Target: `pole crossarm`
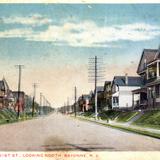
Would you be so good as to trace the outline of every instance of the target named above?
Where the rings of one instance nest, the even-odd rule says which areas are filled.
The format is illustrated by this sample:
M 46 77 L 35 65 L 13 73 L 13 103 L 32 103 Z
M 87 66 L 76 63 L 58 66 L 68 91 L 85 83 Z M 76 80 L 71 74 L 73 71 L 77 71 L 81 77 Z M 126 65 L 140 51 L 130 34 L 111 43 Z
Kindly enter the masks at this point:
M 105 71 L 105 67 L 103 66 L 102 59 L 97 57 L 96 55 L 94 58 L 89 58 L 88 67 L 88 80 L 90 83 L 94 83 L 94 89 L 95 87 L 94 91 L 95 99 L 94 98 L 95 104 L 95 118 L 97 121 L 98 113 L 97 98 L 97 86 L 98 82 L 101 82 L 104 78 L 105 74 L 104 69 Z

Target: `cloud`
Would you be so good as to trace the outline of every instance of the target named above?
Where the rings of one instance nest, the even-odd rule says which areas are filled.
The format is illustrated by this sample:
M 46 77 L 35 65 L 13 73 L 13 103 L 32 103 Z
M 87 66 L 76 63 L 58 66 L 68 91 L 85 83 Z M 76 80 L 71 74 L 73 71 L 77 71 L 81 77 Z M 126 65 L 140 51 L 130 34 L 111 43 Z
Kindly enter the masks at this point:
M 35 26 L 39 26 L 52 23 L 52 20 L 46 17 L 39 14 L 33 14 L 35 15 L 23 16 L 17 16 L 5 17 L 1 17 L 1 23 L 8 24 L 17 24 L 26 25 Z
M 13 29 L 7 30 L 0 32 L 0 38 L 16 38 L 14 37 L 19 38 L 25 38 L 29 37 L 33 34 L 33 30 L 31 28 L 27 28 L 21 29 L 23 28 L 19 29 Z
M 36 31 L 32 29 L 29 28 L 27 34 L 27 28 L 25 31 L 16 29 L 17 30 L 10 30 L 2 32 L 0 32 L 0 37 L 24 37 L 25 39 L 26 40 L 31 41 L 52 42 L 56 45 L 66 45 L 74 47 L 118 47 L 113 43 L 115 42 L 124 40 L 133 41 L 142 41 L 151 40 L 155 38 L 160 35 L 160 28 L 157 26 L 144 23 L 137 23 L 121 25 L 103 26 L 99 26 L 95 23 L 92 21 L 83 21 L 78 23 L 70 22 L 66 22 L 62 25 L 58 25 L 50 24 L 46 30 L 42 31 Z M 26 22 L 27 24 L 32 22 Z M 42 20 L 41 25 L 43 22 Z
M 160 30 L 158 26 L 153 26 L 148 24 L 142 23 L 137 23 L 124 25 L 106 26 L 102 26 L 102 27 L 97 25 L 93 22 L 89 21 L 83 21 L 85 22 L 77 23 L 65 23 L 65 24 L 61 26 L 51 25 L 47 30 L 42 32 L 39 34 L 34 35 L 27 40 L 40 41 L 44 41 L 57 42 L 59 43 L 64 42 L 71 46 L 83 46 L 90 47 L 97 46 L 106 47 L 108 43 L 117 41 L 122 40 L 137 41 L 141 41 L 150 40 L 160 35 Z

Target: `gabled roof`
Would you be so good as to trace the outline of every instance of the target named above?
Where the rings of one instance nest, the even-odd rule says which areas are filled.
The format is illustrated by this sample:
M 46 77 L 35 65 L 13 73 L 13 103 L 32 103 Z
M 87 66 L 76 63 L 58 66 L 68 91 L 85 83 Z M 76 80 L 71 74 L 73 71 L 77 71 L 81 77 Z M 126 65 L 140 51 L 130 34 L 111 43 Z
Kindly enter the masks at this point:
M 104 86 L 104 90 L 105 90 L 107 85 L 111 85 L 112 82 L 110 81 L 105 81 Z
M 16 98 L 18 98 L 18 91 L 12 91 L 13 96 Z M 25 92 L 21 91 L 20 90 L 19 95 L 20 97 L 24 97 L 25 96 Z
M 89 99 L 90 97 L 90 95 L 86 94 L 84 94 L 83 97 L 85 99 Z
M 133 76 L 128 76 L 128 85 L 127 86 L 142 86 L 144 84 L 142 78 L 141 77 Z M 124 76 L 115 76 L 113 80 L 113 83 L 119 86 L 126 86 L 125 80 L 126 77 Z
M 91 97 L 91 96 L 87 94 L 84 94 L 77 99 L 79 100 L 86 99 L 90 99 Z
M 110 81 L 105 81 L 104 85 L 109 84 L 112 82 Z
M 4 77 L 1 81 L 0 79 L 0 90 L 9 91 L 10 90 L 7 82 Z
M 157 49 L 144 49 L 142 53 L 140 61 L 138 67 L 137 72 L 138 74 L 146 69 L 146 66 L 147 64 L 159 58 L 159 50 Z M 145 64 L 146 62 L 146 65 Z
M 104 90 L 104 86 L 97 86 L 96 90 L 97 88 L 97 92 L 103 92 Z
M 3 81 L 1 79 L 0 82 L 0 90 L 4 90 L 5 92 L 5 86 Z

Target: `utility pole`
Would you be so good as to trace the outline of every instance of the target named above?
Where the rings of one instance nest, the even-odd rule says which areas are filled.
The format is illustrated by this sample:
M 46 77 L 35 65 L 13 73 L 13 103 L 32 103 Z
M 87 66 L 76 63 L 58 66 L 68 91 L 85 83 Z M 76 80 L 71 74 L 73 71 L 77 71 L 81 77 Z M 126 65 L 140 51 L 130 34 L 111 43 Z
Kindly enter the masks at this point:
M 43 105 L 42 103 L 43 107 L 43 115 L 45 115 L 45 96 L 43 95 L 42 97 L 43 101 Z
M 69 97 L 67 97 L 67 111 L 69 114 L 69 108 L 70 110 L 69 105 Z
M 18 68 L 19 72 L 18 85 L 18 93 L 17 100 L 18 108 L 17 115 L 17 119 L 19 119 L 20 113 L 20 96 L 21 86 L 21 82 L 22 68 L 25 66 L 23 65 L 17 65 L 14 67 Z
M 75 118 L 76 116 L 77 112 L 76 114 L 77 110 L 76 111 L 77 107 L 77 89 L 75 85 L 75 102 L 74 106 Z
M 46 105 L 45 100 L 45 96 L 43 94 L 43 106 L 45 106 Z
M 41 116 L 42 112 L 42 93 L 40 93 L 40 111 L 39 113 Z
M 34 116 L 35 108 L 35 104 L 36 92 L 37 84 L 35 82 L 33 85 L 33 96 L 32 109 L 32 118 Z
M 66 103 L 64 101 L 64 105 L 63 109 L 64 115 L 66 112 Z
M 94 77 L 95 81 L 95 118 L 97 121 L 97 114 L 98 116 L 97 107 L 97 56 L 95 56 L 95 79 Z
M 104 69 L 102 65 L 103 65 L 102 61 L 100 61 L 100 59 L 95 56 L 94 58 L 90 58 L 89 61 L 89 66 L 88 70 L 89 78 L 89 82 L 94 83 L 94 95 L 95 111 L 95 118 L 97 121 L 98 112 L 97 97 L 97 83 L 101 81 L 102 80 L 104 80 Z
M 49 110 L 49 102 L 46 98 L 46 102 L 47 106 L 46 104 L 47 108 L 47 115 L 50 111 Z
M 46 99 L 44 95 L 43 96 L 43 112 L 46 116 L 47 112 L 46 107 L 47 106 L 46 101 Z

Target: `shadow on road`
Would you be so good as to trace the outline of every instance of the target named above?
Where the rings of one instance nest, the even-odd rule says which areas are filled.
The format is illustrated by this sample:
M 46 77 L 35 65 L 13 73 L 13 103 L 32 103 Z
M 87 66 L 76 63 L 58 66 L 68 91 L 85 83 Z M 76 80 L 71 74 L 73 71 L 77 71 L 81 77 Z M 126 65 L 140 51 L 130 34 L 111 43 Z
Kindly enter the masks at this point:
M 63 137 L 56 136 L 53 136 L 49 137 L 45 140 L 44 145 L 40 146 L 44 149 L 42 150 L 49 151 L 83 151 L 87 152 L 92 151 L 111 151 L 115 150 L 115 148 L 109 147 L 106 146 L 98 143 L 77 143 L 79 144 L 73 143 L 66 143 L 63 138 Z
M 104 151 L 109 150 L 107 151 L 115 150 L 115 148 L 103 146 L 102 145 L 94 144 L 90 145 L 92 144 L 66 144 L 62 145 L 46 145 L 42 146 L 45 150 L 46 151 L 83 151 L 87 152 L 94 151 Z

